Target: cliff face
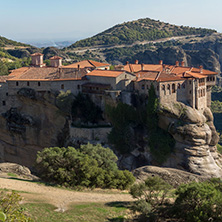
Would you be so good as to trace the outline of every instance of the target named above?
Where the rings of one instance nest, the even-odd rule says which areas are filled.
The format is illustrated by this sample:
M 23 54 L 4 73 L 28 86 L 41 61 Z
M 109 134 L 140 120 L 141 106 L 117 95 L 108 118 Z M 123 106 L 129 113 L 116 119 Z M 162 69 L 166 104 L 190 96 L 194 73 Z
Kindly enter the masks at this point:
M 57 108 L 49 103 L 45 100 L 40 100 L 32 99 L 22 96 L 17 96 L 15 100 L 16 108 L 12 108 L 0 116 L 0 162 L 13 162 L 32 167 L 35 161 L 37 152 L 45 147 L 57 146 L 61 144 L 65 137 L 66 119 L 62 116 Z
M 175 146 L 174 151 L 168 159 L 164 164 L 164 166 L 176 168 L 186 170 L 190 172 L 204 176 L 215 177 L 222 177 L 222 159 L 220 155 L 217 151 L 216 145 L 219 138 L 213 123 L 213 116 L 209 108 L 207 108 L 203 111 L 199 111 L 181 103 L 177 102 L 178 103 L 171 103 L 162 105 L 160 109 L 159 118 L 159 126 L 163 129 L 168 131 L 172 135 L 176 142 Z

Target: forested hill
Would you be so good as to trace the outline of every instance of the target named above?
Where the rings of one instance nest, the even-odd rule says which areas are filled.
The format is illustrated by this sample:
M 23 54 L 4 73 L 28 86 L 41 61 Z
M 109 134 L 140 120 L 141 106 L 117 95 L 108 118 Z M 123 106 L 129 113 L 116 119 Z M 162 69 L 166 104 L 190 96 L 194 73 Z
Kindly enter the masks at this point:
M 70 46 L 69 48 L 84 47 L 91 46 L 106 45 L 104 46 L 111 45 L 117 45 L 124 44 L 128 45 L 133 43 L 137 41 L 150 41 L 159 39 L 164 38 L 176 36 L 181 36 L 199 34 L 203 35 L 207 34 L 211 34 L 217 30 L 201 28 L 197 28 L 185 26 L 178 26 L 167 23 L 162 22 L 147 18 L 141 19 L 117 25 L 109 29 L 90 38 L 78 41 Z
M 0 36 L 0 47 L 13 46 L 29 46 L 29 45 L 15 41 L 8 39 L 4 37 Z

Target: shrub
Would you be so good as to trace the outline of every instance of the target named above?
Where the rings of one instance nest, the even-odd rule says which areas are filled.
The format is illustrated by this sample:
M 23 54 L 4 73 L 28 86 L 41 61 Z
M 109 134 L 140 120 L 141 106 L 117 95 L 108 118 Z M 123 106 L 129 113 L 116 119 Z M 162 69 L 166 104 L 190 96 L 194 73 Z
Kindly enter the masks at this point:
M 211 180 L 213 181 L 199 183 L 193 182 L 189 184 L 181 185 L 176 191 L 177 197 L 173 207 L 174 217 L 182 219 L 185 221 L 193 222 L 222 221 L 222 200 L 221 183 L 218 187 L 218 180 Z
M 171 187 L 171 186 L 159 177 L 152 177 L 150 176 L 143 182 L 136 184 L 132 185 L 130 189 L 130 194 L 131 194 L 133 198 L 137 199 L 138 200 L 133 203 L 133 209 L 142 213 L 142 215 L 148 216 L 158 210 L 158 208 L 162 206 L 167 203 L 167 194 L 169 194 Z
M 1 192 L 0 195 L 0 221 L 10 222 L 13 221 L 26 222 L 33 221 L 32 219 L 25 214 L 25 212 L 24 208 L 20 206 L 19 201 L 20 203 L 21 199 L 20 195 L 14 192 L 6 194 L 5 192 Z
M 76 186 L 110 188 L 126 189 L 130 185 L 134 182 L 135 179 L 132 174 L 128 171 L 119 171 L 115 162 L 117 158 L 113 152 L 108 148 L 104 148 L 100 145 L 95 146 L 88 144 L 80 147 L 79 151 L 73 147 L 63 148 L 56 147 L 52 148 L 46 148 L 42 151 L 37 153 L 37 169 L 40 177 L 48 181 L 57 183 L 61 185 L 74 187 Z

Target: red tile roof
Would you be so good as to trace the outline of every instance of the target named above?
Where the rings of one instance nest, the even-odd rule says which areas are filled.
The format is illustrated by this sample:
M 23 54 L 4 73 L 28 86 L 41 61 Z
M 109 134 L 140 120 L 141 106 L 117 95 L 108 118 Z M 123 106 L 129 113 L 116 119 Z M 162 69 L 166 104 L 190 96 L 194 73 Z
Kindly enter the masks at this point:
M 93 68 L 106 67 L 110 66 L 110 64 L 102 63 L 90 60 L 85 60 L 75 63 L 65 66 L 62 67 L 65 68 L 79 68 L 77 67 L 84 68 Z
M 125 71 L 121 71 L 105 70 L 101 70 L 98 69 L 94 70 L 86 75 L 89 76 L 93 76 L 108 77 L 115 77 L 115 78 L 119 76 L 120 74 L 125 73 Z
M 61 59 L 63 58 L 58 56 L 54 56 L 49 59 L 51 60 L 56 60 Z
M 31 56 L 39 56 L 44 54 L 41 53 L 33 53 L 35 54 L 31 54 Z
M 40 81 L 47 80 L 51 81 L 66 80 L 74 80 L 74 79 L 78 80 L 80 79 L 88 73 L 83 69 L 78 70 L 76 69 L 68 69 L 49 67 L 24 67 L 13 71 L 9 76 L 11 77 L 10 81 L 35 81 L 42 80 Z

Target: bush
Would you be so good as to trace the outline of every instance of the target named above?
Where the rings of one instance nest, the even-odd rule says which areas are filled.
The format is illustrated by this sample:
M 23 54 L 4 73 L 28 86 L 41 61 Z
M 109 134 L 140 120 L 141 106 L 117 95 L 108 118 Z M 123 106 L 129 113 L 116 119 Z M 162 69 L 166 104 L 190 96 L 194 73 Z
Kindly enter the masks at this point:
M 57 183 L 61 185 L 73 187 L 79 186 L 88 187 L 92 187 L 126 189 L 133 183 L 135 179 L 132 174 L 128 171 L 119 171 L 115 162 L 117 158 L 113 152 L 108 148 L 104 148 L 100 145 L 94 146 L 90 144 L 80 146 L 80 149 L 78 150 L 72 147 L 64 148 L 60 148 L 56 147 L 52 148 L 46 148 L 42 151 L 37 153 L 37 169 L 40 177 L 48 181 Z
M 149 216 L 155 212 L 158 211 L 158 208 L 161 207 L 166 204 L 168 200 L 167 198 L 167 194 L 169 194 L 171 187 L 171 186 L 159 177 L 152 177 L 150 176 L 143 182 L 136 184 L 132 185 L 130 189 L 130 194 L 131 194 L 133 198 L 137 199 L 138 200 L 133 203 L 133 208 L 134 210 L 142 213 L 142 215 Z
M 209 182 L 205 182 L 199 183 L 193 182 L 189 184 L 181 185 L 176 191 L 177 197 L 173 207 L 174 216 L 179 219 L 183 219 L 185 221 L 193 222 L 222 221 L 222 198 L 221 181 L 217 180 L 212 180 Z
M 0 195 L 0 221 L 10 222 L 13 221 L 26 222 L 33 221 L 32 219 L 25 214 L 24 208 L 21 207 L 19 203 L 21 200 L 21 199 L 20 195 L 14 192 L 6 194 L 5 192 L 1 192 Z

